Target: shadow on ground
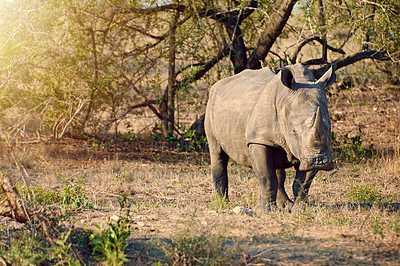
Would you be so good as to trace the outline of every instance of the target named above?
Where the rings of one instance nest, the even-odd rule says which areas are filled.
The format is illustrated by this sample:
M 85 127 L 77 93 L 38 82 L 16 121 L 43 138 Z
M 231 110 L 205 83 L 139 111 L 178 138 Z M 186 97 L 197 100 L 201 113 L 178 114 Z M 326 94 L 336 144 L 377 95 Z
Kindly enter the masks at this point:
M 228 239 L 225 243 L 223 248 L 231 249 L 233 245 L 238 245 L 238 253 L 231 253 L 222 251 L 218 255 L 227 257 L 231 265 L 301 265 L 305 264 L 318 265 L 335 265 L 340 264 L 344 265 L 388 264 L 399 263 L 399 254 L 397 249 L 383 245 L 378 246 L 367 243 L 357 239 L 316 239 L 293 237 L 295 238 L 259 237 L 254 236 L 248 240 L 238 239 Z M 203 258 L 194 250 L 175 249 L 175 252 L 179 253 L 182 261 L 173 261 L 167 257 L 164 251 L 160 247 L 160 243 L 170 248 L 173 240 L 169 239 L 161 239 L 139 238 L 130 240 L 127 253 L 130 259 L 130 263 L 139 264 L 153 263 L 158 262 L 170 264 L 181 264 L 190 259 L 190 256 L 198 256 L 195 260 L 201 261 Z M 221 261 L 220 258 L 207 257 L 209 261 Z

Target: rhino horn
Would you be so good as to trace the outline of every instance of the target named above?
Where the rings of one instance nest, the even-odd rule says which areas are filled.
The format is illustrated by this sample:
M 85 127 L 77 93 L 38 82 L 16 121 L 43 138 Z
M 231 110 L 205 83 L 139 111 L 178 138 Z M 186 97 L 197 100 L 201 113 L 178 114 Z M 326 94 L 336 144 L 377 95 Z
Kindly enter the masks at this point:
M 313 129 L 314 139 L 317 145 L 326 145 L 327 143 L 327 139 L 324 124 L 322 118 L 321 110 L 319 106 L 318 106 L 315 118 Z

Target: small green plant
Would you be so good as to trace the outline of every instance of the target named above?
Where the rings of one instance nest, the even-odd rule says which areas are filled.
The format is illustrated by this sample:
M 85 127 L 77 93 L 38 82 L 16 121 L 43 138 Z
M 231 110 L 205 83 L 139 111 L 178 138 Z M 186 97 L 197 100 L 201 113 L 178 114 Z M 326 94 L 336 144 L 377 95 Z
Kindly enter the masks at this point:
M 57 190 L 48 190 L 38 186 L 30 185 L 29 188 L 30 190 L 35 196 L 33 200 L 35 200 L 35 203 L 41 205 L 58 203 L 62 200 Z M 28 193 L 26 186 L 16 183 L 15 185 L 21 196 L 24 200 L 28 201 L 29 198 Z
M 132 133 L 134 134 L 132 134 L 128 132 L 124 134 L 123 139 L 124 141 L 129 143 L 133 142 L 136 138 L 137 137 L 136 134 Z
M 385 222 L 381 221 L 380 217 L 371 217 L 371 223 L 372 221 L 371 228 L 373 232 L 376 237 L 376 238 L 380 238 L 383 239 L 386 235 L 385 226 Z
M 90 244 L 93 248 L 93 254 L 96 259 L 100 261 L 106 261 L 108 265 L 123 265 L 123 263 L 129 261 L 126 256 L 124 252 L 128 245 L 126 241 L 130 234 L 130 228 L 127 219 L 119 219 L 116 224 L 109 223 L 109 229 L 102 229 L 101 226 L 97 225 L 96 226 L 100 232 L 95 233 L 90 236 Z
M 256 204 L 258 201 L 258 195 L 256 193 L 252 192 L 250 192 L 250 194 L 246 197 L 245 202 L 245 206 L 249 208 L 253 208 Z
M 374 145 L 372 144 L 369 145 L 368 148 L 364 148 L 362 144 L 363 144 L 364 140 L 360 137 L 362 137 L 362 132 L 360 128 L 356 136 L 350 137 L 346 134 L 340 138 L 333 132 L 331 133 L 332 145 L 332 150 L 339 160 L 347 162 L 356 163 L 364 160 L 368 158 L 373 157 L 374 153 Z M 342 139 L 342 141 L 339 140 Z
M 32 235 L 31 230 L 22 230 L 14 233 L 19 237 L 12 238 L 9 245 L 1 245 L 0 250 L 0 255 L 5 261 L 14 265 L 46 265 L 50 264 L 65 265 L 80 265 L 79 261 L 71 253 L 71 245 L 70 236 L 71 230 L 67 232 L 62 232 L 60 238 L 54 240 L 55 245 L 54 246 L 50 243 L 42 238 L 40 234 Z
M 351 218 L 347 217 L 339 216 L 335 217 L 331 217 L 333 218 L 333 222 L 335 225 L 342 226 L 351 225 L 352 223 L 352 222 Z
M 70 236 L 71 230 L 70 230 L 66 233 L 62 232 L 61 234 L 61 238 L 55 240 L 56 245 L 53 249 L 53 253 L 58 257 L 59 261 L 58 260 L 58 265 L 70 265 L 68 266 L 75 265 L 81 265 L 78 260 L 77 262 L 74 257 L 70 254 L 70 251 L 72 244 L 67 242 Z
M 65 183 L 64 187 L 63 187 L 60 195 L 61 199 L 62 207 L 65 208 L 70 208 L 75 209 L 83 207 L 93 208 L 93 204 L 88 202 L 88 197 L 84 189 L 85 183 L 83 179 L 83 176 L 74 178 L 72 180 L 68 180 L 62 175 L 58 174 L 58 177 L 62 179 Z
M 345 198 L 351 202 L 362 203 L 376 203 L 391 202 L 393 201 L 393 197 L 389 195 L 385 196 L 383 195 L 381 190 L 380 189 L 372 188 L 371 186 L 367 185 L 352 185 L 349 190 L 344 196 L 344 198 Z
M 221 197 L 220 195 L 216 194 L 214 196 L 213 195 L 209 204 L 209 208 L 212 210 L 217 211 L 221 211 L 228 210 L 232 208 L 232 204 L 226 200 L 226 197 Z
M 1 245 L 0 250 L 0 255 L 6 262 L 15 264 L 16 265 L 37 265 L 41 264 L 45 262 L 48 256 L 45 251 L 42 247 L 42 243 L 38 240 L 34 238 L 32 238 L 30 233 L 19 232 L 19 238 L 12 240 L 8 247 L 5 245 Z
M 100 141 L 93 137 L 87 137 L 88 144 L 89 143 L 91 143 L 91 147 L 93 148 L 97 148 L 100 147 L 101 143 Z
M 390 230 L 398 236 L 400 235 L 400 219 L 398 218 L 395 219 L 390 222 Z
M 208 143 L 206 138 L 207 137 L 203 135 L 199 136 L 199 135 L 195 133 L 197 132 L 194 130 L 188 129 L 185 134 L 177 145 L 180 148 L 187 150 L 207 150 L 208 148 Z M 185 130 L 185 128 L 183 127 L 179 129 Z
M 114 182 L 111 183 L 112 186 L 116 186 L 117 184 L 122 185 L 122 184 L 126 179 L 127 174 L 124 170 L 123 172 L 118 173 L 114 175 Z
M 128 245 L 126 242 L 127 239 L 130 235 L 132 230 L 129 224 L 130 218 L 130 212 L 131 202 L 129 202 L 126 194 L 122 194 L 117 199 L 120 206 L 120 217 L 116 223 L 109 223 L 108 229 L 102 229 L 100 225 L 96 225 L 100 232 L 92 234 L 89 238 L 90 240 L 90 244 L 93 248 L 93 255 L 95 255 L 95 258 L 101 261 L 106 261 L 108 265 L 123 265 L 124 262 L 129 262 L 125 254 L 125 250 Z
M 117 199 L 120 206 L 120 208 L 119 212 L 121 216 L 123 219 L 130 220 L 130 207 L 132 206 L 132 202 L 130 202 L 128 201 L 128 197 L 126 193 L 122 194 L 120 194 Z

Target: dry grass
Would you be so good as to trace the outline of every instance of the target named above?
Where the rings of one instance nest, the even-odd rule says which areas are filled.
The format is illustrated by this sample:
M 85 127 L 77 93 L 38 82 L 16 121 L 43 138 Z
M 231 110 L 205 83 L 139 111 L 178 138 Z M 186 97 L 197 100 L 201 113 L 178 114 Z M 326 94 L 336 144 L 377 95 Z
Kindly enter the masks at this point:
M 399 263 L 400 241 L 400 188 L 398 128 L 400 121 L 398 105 L 393 99 L 387 106 L 382 100 L 372 104 L 379 110 L 393 110 L 383 113 L 368 109 L 370 97 L 380 95 L 378 90 L 360 91 L 351 96 L 351 92 L 341 91 L 336 98 L 330 100 L 333 122 L 333 130 L 339 135 L 356 134 L 360 125 L 363 131 L 363 148 L 373 143 L 377 151 L 372 158 L 367 157 L 355 162 L 338 161 L 333 172 L 320 172 L 314 181 L 309 196 L 311 204 L 299 213 L 279 209 L 266 213 L 256 209 L 259 192 L 258 183 L 251 171 L 233 163 L 229 167 L 230 204 L 219 203 L 214 200 L 208 162 L 208 154 L 204 153 L 189 153 L 154 145 L 138 139 L 129 149 L 119 144 L 109 146 L 70 140 L 33 144 L 28 151 L 20 151 L 26 160 L 24 164 L 28 166 L 32 183 L 43 188 L 60 190 L 68 180 L 82 179 L 88 202 L 93 203 L 93 208 L 81 208 L 71 220 L 75 228 L 95 229 L 95 225 L 105 225 L 110 221 L 116 221 L 121 215 L 117 196 L 125 193 L 130 204 L 130 224 L 137 228 L 131 236 L 126 252 L 132 264 L 161 261 L 166 263 L 177 262 L 184 241 L 193 243 L 192 250 L 186 250 L 186 255 L 191 251 L 200 256 L 200 249 L 217 258 L 206 263 L 225 264 L 346 264 Z M 368 189 L 367 196 L 376 195 L 375 200 L 369 203 L 360 203 L 356 197 L 350 193 L 352 187 L 359 191 L 362 186 Z M 236 205 L 254 209 L 257 215 L 235 214 L 231 211 Z M 291 188 L 294 172 L 289 169 L 286 186 L 289 196 L 293 198 Z M 2 167 L 7 168 L 7 152 L 2 155 Z M 357 106 L 346 109 L 348 99 L 353 99 Z M 14 177 L 18 178 L 17 170 L 10 169 Z
M 127 252 L 131 260 L 158 261 L 169 261 L 160 250 L 182 234 L 189 237 L 205 235 L 209 241 L 222 236 L 225 242 L 222 248 L 229 256 L 229 263 L 235 261 L 243 263 L 300 263 L 371 263 L 378 259 L 383 262 L 399 262 L 400 228 L 400 216 L 398 212 L 400 199 L 398 186 L 399 172 L 387 166 L 400 158 L 374 158 L 358 163 L 343 163 L 335 172 L 320 172 L 313 185 L 310 194 L 311 205 L 301 212 L 290 213 L 286 210 L 278 210 L 267 213 L 262 212 L 256 208 L 258 193 L 258 184 L 252 172 L 232 163 L 229 168 L 230 176 L 230 204 L 220 207 L 214 201 L 210 179 L 207 158 L 199 155 L 186 160 L 178 160 L 187 157 L 186 153 L 162 151 L 159 158 L 141 159 L 131 158 L 129 153 L 116 155 L 100 148 L 83 148 L 79 145 L 76 146 L 76 155 L 70 149 L 67 158 L 60 159 L 52 157 L 55 153 L 60 155 L 58 151 L 71 148 L 72 143 L 53 143 L 43 156 L 46 160 L 36 163 L 32 171 L 32 183 L 48 189 L 61 188 L 60 175 L 70 180 L 80 176 L 85 182 L 85 189 L 89 202 L 94 202 L 94 209 L 83 209 L 71 220 L 75 227 L 94 229 L 97 224 L 104 226 L 110 221 L 116 221 L 120 215 L 117 199 L 118 194 L 126 193 L 131 206 L 131 224 L 138 228 L 132 235 Z M 383 196 L 392 196 L 393 202 L 386 207 L 376 204 L 362 206 L 361 204 L 350 205 L 349 199 L 345 197 L 352 185 L 367 185 L 373 188 L 380 188 Z M 243 206 L 256 209 L 256 216 L 233 214 L 232 209 L 236 206 Z M 293 173 L 288 171 L 289 177 L 286 188 L 292 198 L 291 187 Z

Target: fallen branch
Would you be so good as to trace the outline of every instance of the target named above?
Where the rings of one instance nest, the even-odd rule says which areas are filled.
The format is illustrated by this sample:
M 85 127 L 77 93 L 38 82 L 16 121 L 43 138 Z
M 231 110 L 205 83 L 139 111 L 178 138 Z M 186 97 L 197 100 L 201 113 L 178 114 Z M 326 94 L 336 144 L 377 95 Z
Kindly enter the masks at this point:
M 6 196 L 6 199 L 0 202 L 0 216 L 3 216 L 11 218 L 20 223 L 25 223 L 30 221 L 30 215 L 32 212 L 30 206 L 25 202 L 23 200 L 20 196 L 17 190 L 11 181 L 9 177 L 4 174 L 1 174 L 0 181 L 0 185 L 2 189 Z

